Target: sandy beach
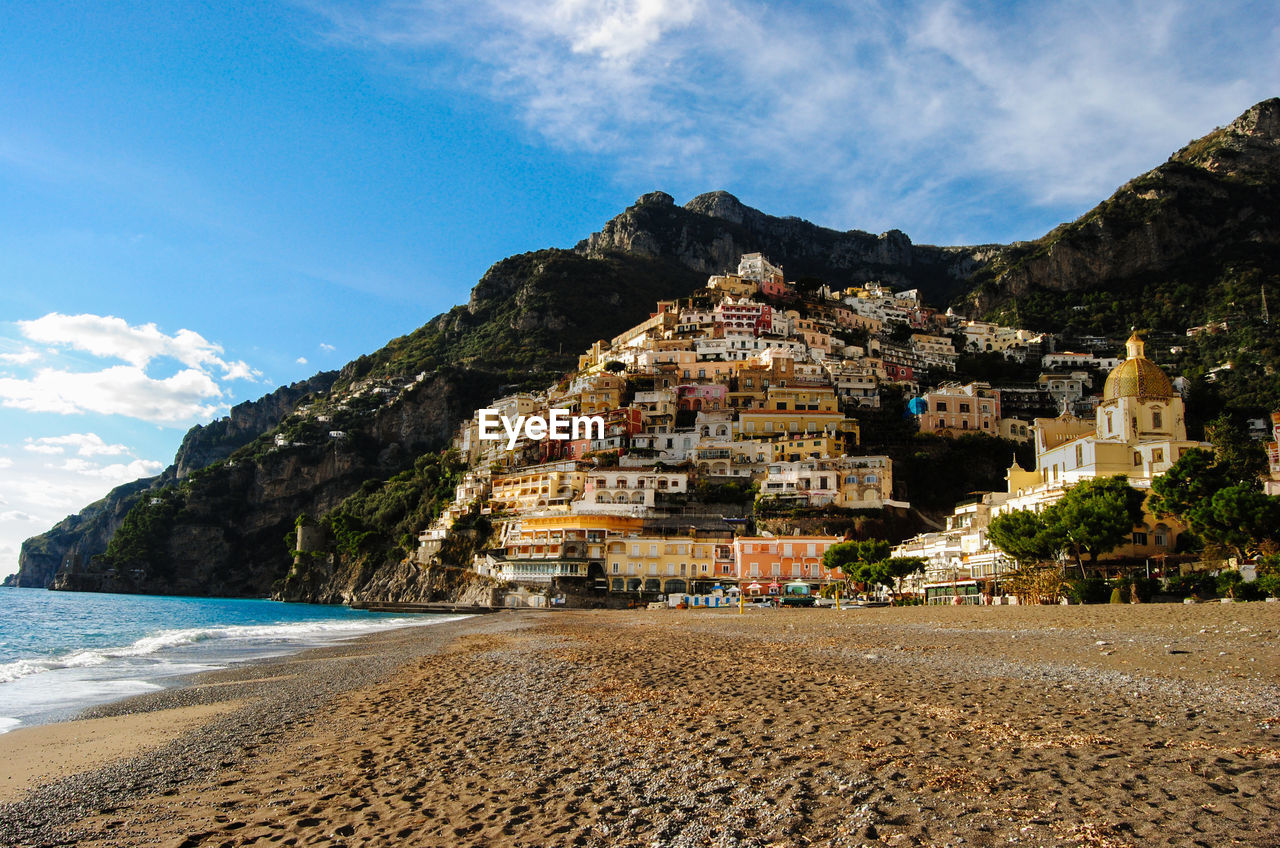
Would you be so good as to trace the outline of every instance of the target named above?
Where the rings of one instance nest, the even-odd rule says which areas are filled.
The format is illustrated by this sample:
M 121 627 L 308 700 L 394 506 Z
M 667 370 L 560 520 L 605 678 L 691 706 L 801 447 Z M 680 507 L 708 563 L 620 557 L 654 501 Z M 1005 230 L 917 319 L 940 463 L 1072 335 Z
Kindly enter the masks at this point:
M 0 807 L 0 844 L 215 846 L 280 845 L 600 846 L 1007 845 L 1280 845 L 1280 604 L 1250 604 L 829 610 L 504 613 L 372 636 L 336 647 L 200 677 L 194 684 L 98 709 L 90 719 L 0 736 L 6 798 L 21 799 Z M 57 766 L 40 769 L 39 745 L 61 744 Z

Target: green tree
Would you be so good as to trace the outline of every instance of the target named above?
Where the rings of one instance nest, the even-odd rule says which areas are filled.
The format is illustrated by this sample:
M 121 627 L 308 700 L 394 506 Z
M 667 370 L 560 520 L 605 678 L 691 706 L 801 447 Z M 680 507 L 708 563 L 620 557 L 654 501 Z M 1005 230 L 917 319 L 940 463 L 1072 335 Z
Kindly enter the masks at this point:
M 1177 517 L 1187 523 L 1186 516 L 1211 498 L 1216 491 L 1230 484 L 1226 475 L 1217 464 L 1212 451 L 1199 448 L 1193 448 L 1186 451 L 1164 474 L 1154 478 L 1148 504 L 1154 515 Z
M 895 582 L 895 591 L 897 595 L 902 595 L 902 580 L 911 575 L 924 572 L 928 560 L 921 557 L 891 557 L 882 563 L 885 574 Z
M 1061 548 L 1058 539 L 1051 533 L 1048 525 L 1041 515 L 1029 510 L 1017 510 L 994 517 L 988 528 L 988 537 L 993 544 L 1021 565 L 1025 565 L 1056 558 Z
M 613 360 L 605 363 L 604 369 L 612 373 L 620 373 L 626 370 L 626 365 L 619 361 Z
M 1192 527 L 1207 539 L 1230 548 L 1241 558 L 1252 555 L 1263 543 L 1280 541 L 1280 497 L 1269 496 L 1249 484 L 1241 483 L 1221 489 L 1213 495 L 1208 504 L 1193 513 L 1198 528 Z
M 873 539 L 843 542 L 832 546 L 824 553 L 823 562 L 825 568 L 841 571 L 849 582 L 871 585 L 878 584 L 891 585 L 891 578 L 878 566 L 889 558 L 891 547 L 887 541 Z
M 1227 479 L 1236 482 L 1256 482 L 1269 471 L 1267 458 L 1260 444 L 1251 438 L 1240 428 L 1235 426 L 1228 415 L 1224 414 L 1205 425 L 1205 437 L 1213 446 L 1215 462 Z
M 1144 494 L 1130 486 L 1125 475 L 1086 479 L 1071 487 L 1062 498 L 1045 510 L 1044 519 L 1051 537 L 1074 556 L 1083 576 L 1084 572 L 1083 556 L 1087 554 L 1091 564 L 1096 562 L 1098 556 L 1109 552 L 1130 538 L 1134 526 L 1142 521 Z
M 1181 456 L 1166 473 L 1153 481 L 1150 508 L 1157 515 L 1175 517 L 1206 542 L 1228 547 L 1243 558 L 1268 542 L 1280 539 L 1280 499 L 1266 495 L 1261 491 L 1260 476 L 1266 469 L 1266 458 L 1260 447 L 1224 415 L 1205 426 L 1206 435 L 1213 446 L 1213 450 L 1191 449 Z

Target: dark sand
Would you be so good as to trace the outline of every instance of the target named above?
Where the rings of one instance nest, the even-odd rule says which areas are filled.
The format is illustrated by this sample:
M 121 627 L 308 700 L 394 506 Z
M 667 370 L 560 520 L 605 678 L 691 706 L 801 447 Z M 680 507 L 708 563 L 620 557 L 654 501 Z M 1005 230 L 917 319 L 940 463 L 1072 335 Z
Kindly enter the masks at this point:
M 121 713 L 237 700 L 246 703 L 169 742 L 100 770 L 66 778 L 0 809 L 0 843 L 110 845 L 772 846 L 835 845 L 1280 846 L 1280 604 L 834 610 L 507 613 L 375 636 L 345 646 L 205 677 L 198 684 L 114 706 Z

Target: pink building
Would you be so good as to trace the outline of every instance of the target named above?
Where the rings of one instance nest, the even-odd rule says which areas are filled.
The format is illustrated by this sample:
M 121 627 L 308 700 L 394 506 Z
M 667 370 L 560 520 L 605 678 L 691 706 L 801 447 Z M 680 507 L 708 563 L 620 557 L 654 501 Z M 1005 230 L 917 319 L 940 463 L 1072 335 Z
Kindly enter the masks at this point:
M 683 410 L 717 410 L 726 408 L 726 399 L 728 388 L 725 384 L 697 384 L 693 385 L 681 385 L 677 387 L 677 408 Z

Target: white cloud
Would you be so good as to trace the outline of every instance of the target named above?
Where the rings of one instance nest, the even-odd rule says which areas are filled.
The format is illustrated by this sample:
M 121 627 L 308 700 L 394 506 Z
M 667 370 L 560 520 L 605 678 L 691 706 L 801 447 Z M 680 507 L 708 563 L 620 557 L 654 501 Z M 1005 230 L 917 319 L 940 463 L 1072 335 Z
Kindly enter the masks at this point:
M 228 362 L 221 358 L 223 347 L 190 330 L 181 329 L 171 337 L 160 331 L 154 323 L 132 326 L 121 318 L 88 314 L 66 315 L 54 312 L 37 319 L 17 322 L 23 336 L 35 342 L 58 345 L 84 351 L 100 357 L 120 359 L 142 369 L 156 357 L 171 357 L 191 369 L 215 367 L 221 370 L 223 379 L 252 379 L 262 375 L 242 361 Z
M 40 369 L 20 375 L 12 373 L 0 377 L 0 406 L 35 412 L 122 415 L 161 424 L 186 425 L 215 415 L 225 408 L 223 383 L 236 380 L 258 381 L 262 374 L 242 360 L 226 360 L 221 346 L 186 328 L 169 336 L 152 323 L 132 326 L 119 317 L 88 314 L 69 315 L 53 312 L 36 319 L 15 322 L 27 340 L 49 346 L 43 354 L 28 347 L 11 359 L 24 365 L 46 356 L 54 357 Z M 125 362 L 93 371 L 83 369 L 83 357 L 67 357 L 70 350 Z M 41 442 L 32 451 L 50 447 L 56 443 Z M 175 362 L 180 369 L 171 374 Z
M 41 353 L 28 346 L 24 346 L 22 350 L 16 353 L 6 353 L 0 354 L 0 362 L 13 365 L 27 365 L 41 358 Z
M 613 0 L 484 0 L 463 4 L 423 2 L 323 6 L 335 43 L 371 51 L 428 86 L 464 88 L 507 105 L 529 129 L 559 148 L 604 156 L 635 182 L 749 189 L 782 197 L 803 193 L 837 224 L 876 229 L 899 225 L 913 234 L 962 233 L 1016 205 L 1032 211 L 1091 205 L 1183 144 L 1280 89 L 1280 7 L 1237 0 L 1208 6 L 1186 2 L 1054 3 L 1008 7 L 996 12 L 976 2 L 926 2 L 774 6 L 737 0 Z
M 319 343 L 319 349 L 327 353 L 328 352 L 332 352 L 336 350 L 336 347 L 330 344 L 326 343 Z
M 177 424 L 213 417 L 221 407 L 215 401 L 224 394 L 209 374 L 189 368 L 164 379 L 150 378 L 140 367 L 116 366 L 97 372 L 74 372 L 43 368 L 30 379 L 0 378 L 0 405 L 33 412 L 74 413 L 94 413 L 126 416 L 163 424 Z
M 163 470 L 164 466 L 161 462 L 140 459 L 127 463 L 118 463 L 105 466 L 78 458 L 69 458 L 55 468 L 87 477 L 107 479 L 115 485 L 144 477 L 153 476 Z
M 129 449 L 124 444 L 107 444 L 101 437 L 94 433 L 74 433 L 69 435 L 34 438 L 27 438 L 24 449 L 30 452 L 45 454 L 62 454 L 68 449 L 74 449 L 79 456 L 114 455 L 124 455 L 129 453 Z
M 16 570 L 17 551 L 23 540 L 54 525 L 68 515 L 101 498 L 112 488 L 139 478 L 153 476 L 163 470 L 163 463 L 136 457 L 134 449 L 125 445 L 109 445 L 93 433 L 30 439 L 24 447 L 64 447 L 67 452 L 76 451 L 74 456 L 53 456 L 39 451 L 21 450 L 7 456 L 0 455 L 0 467 L 5 469 L 0 481 L 0 575 Z M 99 461 L 99 457 L 114 455 L 126 457 L 119 461 Z
M 308 361 L 306 357 L 299 357 L 296 359 L 296 363 L 302 365 L 307 365 Z

